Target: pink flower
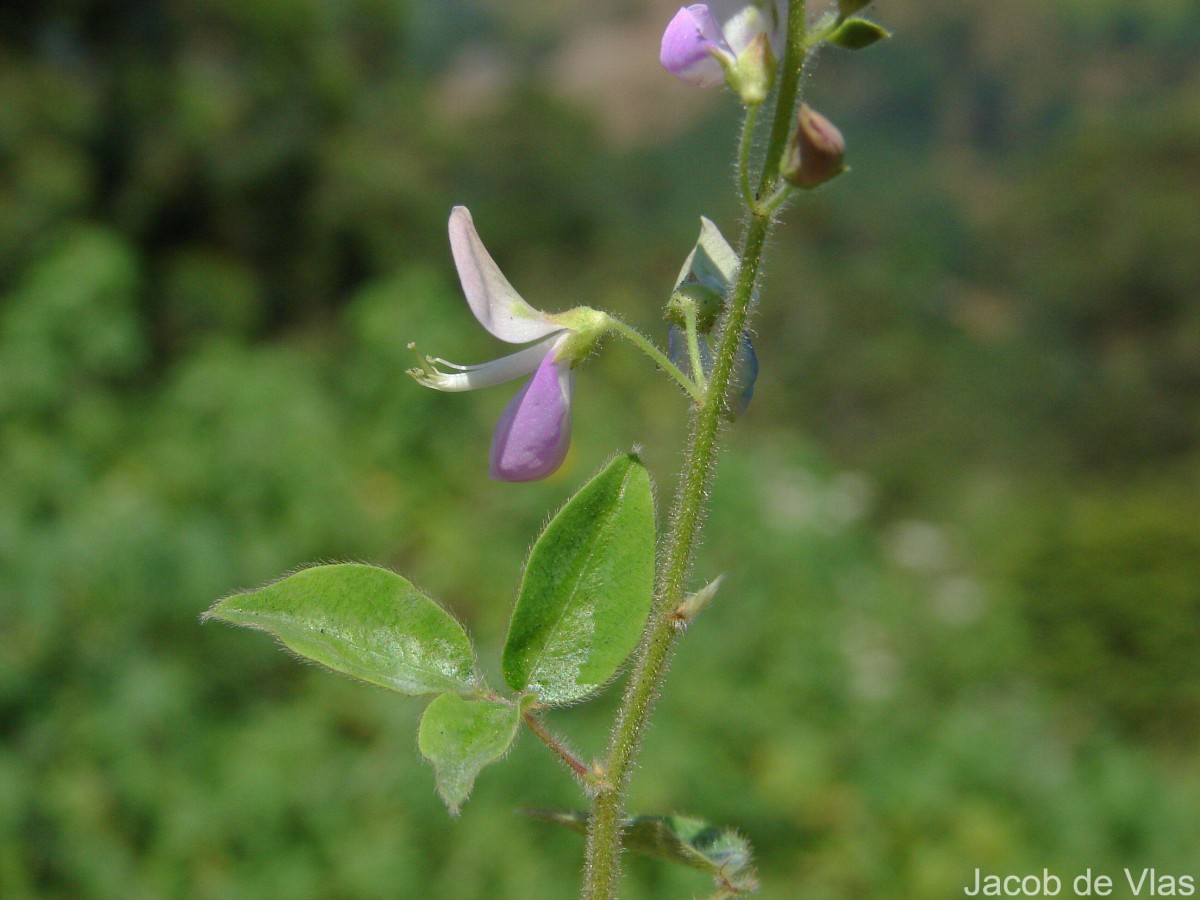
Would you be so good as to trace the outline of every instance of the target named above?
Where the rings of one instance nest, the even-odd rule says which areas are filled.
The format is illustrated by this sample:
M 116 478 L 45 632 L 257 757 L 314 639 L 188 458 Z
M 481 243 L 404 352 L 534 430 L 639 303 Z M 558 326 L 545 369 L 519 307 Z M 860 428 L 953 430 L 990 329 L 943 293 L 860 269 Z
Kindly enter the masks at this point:
M 739 60 L 763 34 L 776 58 L 782 47 L 786 19 L 785 0 L 710 0 L 681 8 L 665 29 L 661 45 L 660 60 L 665 69 L 688 83 L 704 88 L 720 85 L 738 71 Z
M 438 358 L 423 358 L 421 366 L 408 372 L 422 385 L 446 392 L 467 391 L 503 383 L 531 373 L 532 377 L 504 409 L 495 430 L 490 455 L 490 475 L 497 480 L 519 482 L 543 479 L 561 467 L 570 443 L 573 366 L 587 356 L 607 327 L 607 316 L 583 306 L 555 316 L 532 308 L 511 286 L 479 239 L 469 211 L 462 206 L 453 208 L 449 223 L 450 243 L 463 291 L 474 316 L 491 335 L 510 343 L 537 342 L 517 352 L 480 365 L 460 366 Z

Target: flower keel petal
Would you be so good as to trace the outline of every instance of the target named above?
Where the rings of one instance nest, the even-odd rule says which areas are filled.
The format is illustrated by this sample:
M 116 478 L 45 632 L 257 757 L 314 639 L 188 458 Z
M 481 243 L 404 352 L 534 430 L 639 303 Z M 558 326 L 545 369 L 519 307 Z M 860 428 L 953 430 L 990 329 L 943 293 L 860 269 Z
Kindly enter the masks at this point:
M 557 333 L 543 341 L 509 355 L 482 364 L 463 366 L 438 358 L 422 358 L 422 367 L 409 370 L 408 374 L 424 386 L 446 392 L 468 391 L 492 386 L 516 379 L 535 371 L 544 358 L 562 337 Z M 444 372 L 439 369 L 438 364 L 456 371 Z

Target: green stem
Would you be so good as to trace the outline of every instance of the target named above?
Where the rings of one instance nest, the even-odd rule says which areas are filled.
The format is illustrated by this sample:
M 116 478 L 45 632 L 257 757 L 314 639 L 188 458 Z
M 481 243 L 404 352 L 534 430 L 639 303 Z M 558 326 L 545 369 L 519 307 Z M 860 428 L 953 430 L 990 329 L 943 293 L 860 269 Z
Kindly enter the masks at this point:
M 738 166 L 739 184 L 744 202 L 747 208 L 753 208 L 756 198 L 751 187 L 750 174 L 750 156 L 753 140 L 753 136 L 760 106 L 755 105 L 748 108 L 744 118 L 739 139 L 738 158 Z
M 785 183 L 777 189 L 775 193 L 757 205 L 756 210 L 764 215 L 770 216 L 777 212 L 786 200 L 791 196 L 795 189 L 790 185 Z
M 608 783 L 594 795 L 589 825 L 583 896 L 586 900 L 611 900 L 616 897 L 620 871 L 620 824 L 631 766 L 639 748 L 654 701 L 659 692 L 674 640 L 679 632 L 672 615 L 682 600 L 713 474 L 722 415 L 772 223 L 772 214 L 756 210 L 756 202 L 748 202 L 749 218 L 740 253 L 740 265 L 721 326 L 707 395 L 721 400 L 693 407 L 683 470 L 677 488 L 663 562 L 659 571 L 655 602 L 611 734 L 605 769 Z M 776 189 L 781 155 L 791 130 L 805 52 L 805 0 L 789 0 L 787 39 L 773 121 L 757 196 L 768 196 Z M 746 118 L 756 115 L 752 107 Z
M 614 316 L 609 315 L 609 323 L 611 328 L 647 354 L 657 365 L 678 382 L 697 404 L 703 404 L 705 400 L 705 393 L 693 380 L 689 378 L 652 342 L 631 326 Z
M 789 0 L 786 47 L 779 71 L 780 80 L 776 98 L 776 105 L 757 196 L 766 196 L 776 188 L 784 149 L 795 125 L 794 116 L 801 77 L 808 49 L 805 18 L 806 14 L 805 0 Z
M 591 900 L 609 900 L 614 897 L 619 870 L 619 827 L 630 765 L 638 749 L 652 703 L 657 694 L 677 629 L 670 614 L 682 600 L 696 538 L 699 532 L 716 453 L 716 441 L 721 422 L 721 403 L 711 403 L 695 408 L 685 467 L 676 497 L 665 561 L 658 582 L 655 607 L 624 697 L 611 738 L 606 769 L 609 785 L 597 794 L 592 805 L 584 898 Z M 771 220 L 755 215 L 750 223 L 738 277 L 723 330 L 709 387 L 712 396 L 725 397 L 761 262 Z

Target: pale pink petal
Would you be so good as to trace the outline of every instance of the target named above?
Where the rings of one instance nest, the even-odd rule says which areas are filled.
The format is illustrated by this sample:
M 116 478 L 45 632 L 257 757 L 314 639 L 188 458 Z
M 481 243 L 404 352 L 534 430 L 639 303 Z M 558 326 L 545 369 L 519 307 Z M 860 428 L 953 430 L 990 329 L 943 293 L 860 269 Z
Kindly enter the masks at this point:
M 478 237 L 469 210 L 459 205 L 452 210 L 449 223 L 450 243 L 462 287 L 474 316 L 495 337 L 510 343 L 524 343 L 540 339 L 560 330 L 561 326 L 548 322 L 545 315 L 525 302 L 506 279 Z
M 469 391 L 496 385 L 527 375 L 534 371 L 559 340 L 560 336 L 555 334 L 538 343 L 501 358 L 477 365 L 459 365 L 440 358 L 426 358 L 422 367 L 411 370 L 409 374 L 422 385 L 445 392 Z M 441 367 L 451 370 L 445 372 Z

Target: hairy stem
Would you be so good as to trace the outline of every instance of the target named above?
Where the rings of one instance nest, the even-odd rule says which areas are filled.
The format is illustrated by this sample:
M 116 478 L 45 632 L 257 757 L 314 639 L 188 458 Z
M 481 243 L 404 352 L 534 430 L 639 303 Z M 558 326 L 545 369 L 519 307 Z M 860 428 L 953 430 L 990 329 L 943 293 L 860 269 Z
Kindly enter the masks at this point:
M 688 377 L 652 342 L 631 326 L 614 316 L 609 315 L 609 325 L 611 329 L 632 343 L 644 352 L 665 372 L 677 381 L 697 403 L 703 403 L 705 395 L 701 387 Z
M 756 105 L 748 108 L 744 118 L 740 134 L 738 150 L 738 176 L 743 202 L 747 208 L 753 207 L 756 198 L 751 186 L 750 157 L 754 132 L 760 106 Z
M 605 768 L 608 782 L 594 797 L 589 825 L 583 897 L 587 900 L 611 900 L 616 897 L 620 868 L 620 826 L 631 765 L 636 755 L 677 634 L 672 615 L 683 597 L 696 543 L 701 529 L 707 494 L 712 478 L 722 415 L 742 335 L 747 322 L 772 221 L 771 213 L 757 209 L 757 202 L 748 202 L 749 217 L 741 248 L 739 273 L 728 298 L 707 394 L 711 401 L 693 407 L 683 469 L 677 489 L 663 561 L 659 571 L 655 602 L 611 735 Z M 772 126 L 756 197 L 769 196 L 778 181 L 780 159 L 791 129 L 805 53 L 805 0 L 789 0 L 787 39 Z M 739 157 L 739 169 L 745 171 L 745 165 Z
M 564 744 L 548 731 L 538 718 L 529 711 L 524 711 L 522 715 L 522 719 L 528 728 L 578 777 L 588 784 L 592 783 L 596 777 L 592 769 L 567 748 Z

